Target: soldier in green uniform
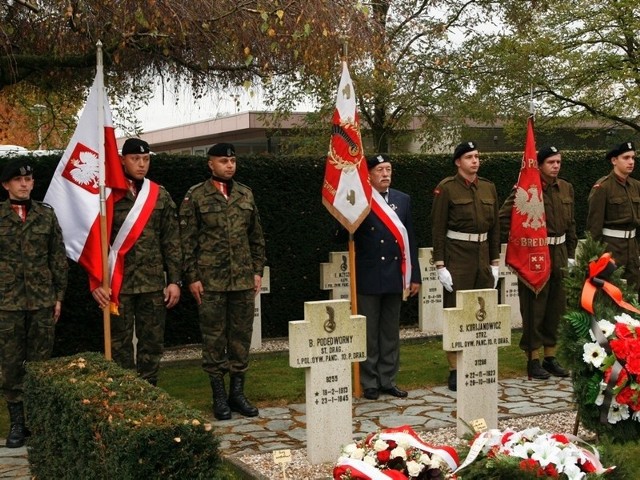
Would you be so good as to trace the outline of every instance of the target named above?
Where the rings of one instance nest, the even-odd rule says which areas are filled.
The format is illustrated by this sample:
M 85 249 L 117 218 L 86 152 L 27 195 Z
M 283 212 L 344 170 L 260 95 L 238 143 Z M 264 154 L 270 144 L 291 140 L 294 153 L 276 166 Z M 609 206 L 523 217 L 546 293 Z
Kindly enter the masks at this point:
M 432 225 L 433 256 L 439 279 L 444 288 L 444 308 L 455 307 L 457 290 L 493 288 L 497 285 L 500 248 L 497 193 L 494 184 L 478 175 L 480 165 L 479 154 L 474 142 L 463 142 L 456 147 L 453 156 L 453 162 L 457 169 L 457 174 L 442 180 L 435 189 L 431 215 Z M 456 352 L 447 352 L 449 367 L 448 388 L 454 392 L 457 388 Z
M 635 148 L 633 142 L 625 142 L 609 151 L 606 156 L 606 160 L 612 163 L 613 169 L 608 175 L 599 179 L 591 189 L 588 199 L 588 205 L 587 230 L 593 238 L 606 244 L 617 266 L 625 268 L 623 276 L 634 289 L 640 288 L 640 264 L 636 231 L 640 223 L 640 182 L 630 176 L 634 169 L 635 163 Z
M 248 187 L 232 179 L 237 169 L 234 145 L 219 142 L 208 150 L 208 165 L 212 173 L 212 178 L 191 187 L 187 193 L 180 208 L 180 226 L 185 258 L 185 280 L 198 305 L 203 345 L 203 369 L 209 376 L 213 394 L 213 411 L 215 418 L 222 420 L 231 419 L 231 410 L 246 416 L 258 416 L 258 409 L 247 400 L 243 392 L 253 326 L 255 297 L 260 291 L 265 259 L 265 244 L 259 216 L 252 192 Z M 224 376 L 230 374 L 230 385 L 228 399 L 226 394 Z
M 551 267 L 550 278 L 544 287 L 537 295 L 522 282 L 518 280 L 518 288 L 521 314 L 523 322 L 523 333 L 520 343 L 520 348 L 527 353 L 527 370 L 529 377 L 537 379 L 546 379 L 553 375 L 559 377 L 566 377 L 570 374 L 560 365 L 555 356 L 559 323 L 566 309 L 566 296 L 563 282 L 566 267 L 574 265 L 577 240 L 574 212 L 574 190 L 570 183 L 558 177 L 561 165 L 561 154 L 555 146 L 548 146 L 540 149 L 537 156 L 542 185 Z M 510 230 L 512 211 L 516 193 L 516 185 L 500 210 L 500 226 L 505 242 Z M 539 351 L 542 346 L 544 351 L 544 361 L 540 364 Z
M 121 161 L 129 188 L 127 195 L 115 203 L 111 234 L 112 250 L 125 235 L 134 235 L 132 245 L 124 254 L 124 268 L 118 308 L 120 314 L 111 318 L 112 352 L 114 361 L 122 367 L 137 370 L 139 376 L 153 385 L 157 384 L 158 371 L 164 348 L 166 310 L 175 306 L 179 302 L 181 291 L 182 255 L 176 206 L 166 189 L 145 178 L 150 166 L 150 151 L 148 143 L 140 139 L 132 138 L 123 143 Z M 92 295 L 102 308 L 109 305 L 110 295 L 100 286 L 92 291 Z M 133 342 L 134 326 L 137 339 L 137 353 L 134 361 Z M 149 218 L 140 213 L 138 209 L 151 211 Z
M 66 290 L 68 266 L 62 233 L 52 207 L 30 198 L 34 183 L 32 167 L 28 161 L 19 159 L 8 162 L 0 176 L 1 185 L 8 193 L 8 199 L 0 204 L 0 356 L 2 372 L 2 391 L 7 402 L 10 416 L 10 430 L 6 440 L 6 448 L 22 447 L 29 432 L 26 428 L 23 401 L 23 382 L 25 373 L 24 362 L 45 360 L 50 357 L 54 343 L 54 331 L 61 312 L 61 304 Z

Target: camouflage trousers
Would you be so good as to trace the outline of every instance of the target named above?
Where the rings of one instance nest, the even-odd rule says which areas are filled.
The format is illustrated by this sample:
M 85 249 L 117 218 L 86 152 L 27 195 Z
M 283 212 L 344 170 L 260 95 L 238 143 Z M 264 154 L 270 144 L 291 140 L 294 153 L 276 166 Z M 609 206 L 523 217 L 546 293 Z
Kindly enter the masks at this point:
M 166 312 L 163 291 L 137 294 L 120 294 L 119 316 L 111 316 L 112 352 L 113 361 L 124 368 L 137 370 L 138 375 L 144 379 L 156 384 L 160 362 L 164 348 L 164 339 Z M 137 340 L 135 361 L 133 340 L 134 328 Z
M 244 373 L 248 367 L 248 360 L 252 334 L 255 304 L 254 290 L 248 290 L 225 292 L 204 292 L 199 310 L 200 327 L 203 340 L 203 369 L 211 377 L 217 377 L 224 376 L 227 372 L 231 374 Z
M 18 402 L 23 400 L 23 384 L 25 372 L 25 365 L 27 361 L 40 361 L 49 359 L 53 350 L 55 327 L 52 307 L 29 311 L 10 311 L 4 310 L 0 311 L 0 361 L 2 372 L 2 392 L 7 402 Z

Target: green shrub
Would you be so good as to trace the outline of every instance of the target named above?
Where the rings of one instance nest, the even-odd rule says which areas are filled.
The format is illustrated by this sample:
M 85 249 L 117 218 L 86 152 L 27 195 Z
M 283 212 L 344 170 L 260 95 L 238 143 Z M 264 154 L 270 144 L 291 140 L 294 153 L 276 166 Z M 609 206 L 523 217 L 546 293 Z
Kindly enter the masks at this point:
M 32 433 L 29 443 L 28 455 L 32 473 L 38 478 L 127 479 L 158 478 L 215 478 L 222 465 L 218 450 L 218 441 L 201 413 L 173 399 L 165 392 L 137 378 L 135 372 L 123 369 L 96 353 L 84 354 L 28 364 L 25 384 L 27 421 Z

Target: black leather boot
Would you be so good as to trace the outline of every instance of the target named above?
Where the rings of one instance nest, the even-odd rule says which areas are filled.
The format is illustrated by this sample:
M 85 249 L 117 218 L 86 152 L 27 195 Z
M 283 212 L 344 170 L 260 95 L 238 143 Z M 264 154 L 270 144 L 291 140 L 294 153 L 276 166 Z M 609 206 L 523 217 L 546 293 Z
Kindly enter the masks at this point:
M 242 374 L 231 375 L 231 380 L 229 398 L 229 406 L 233 412 L 234 411 L 248 417 L 256 417 L 259 413 L 257 408 L 251 404 L 245 396 L 243 391 L 244 387 L 244 375 Z
M 6 448 L 17 448 L 22 447 L 25 443 L 25 439 L 28 435 L 28 431 L 25 426 L 25 422 L 23 402 L 8 402 L 8 408 L 10 416 L 10 430 L 6 440 Z
M 225 389 L 224 378 L 222 377 L 211 377 L 210 382 L 213 394 L 212 396 L 213 400 L 213 413 L 215 418 L 219 420 L 227 420 L 232 418 L 231 410 L 228 403 Z

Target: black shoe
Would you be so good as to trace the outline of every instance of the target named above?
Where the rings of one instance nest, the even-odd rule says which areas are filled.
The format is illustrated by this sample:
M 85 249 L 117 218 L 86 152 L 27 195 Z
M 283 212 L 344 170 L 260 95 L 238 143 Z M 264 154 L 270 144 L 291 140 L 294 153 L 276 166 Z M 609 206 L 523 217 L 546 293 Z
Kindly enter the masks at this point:
M 377 400 L 379 397 L 379 390 L 376 388 L 367 388 L 365 389 L 364 390 L 364 396 L 366 399 L 373 400 Z
M 545 357 L 542 363 L 542 367 L 549 373 L 557 377 L 569 377 L 569 372 L 560 365 L 555 357 Z
M 457 391 L 457 370 L 451 370 L 449 371 L 448 384 L 448 389 L 452 391 Z
M 382 389 L 382 392 L 399 398 L 404 398 L 408 396 L 408 395 L 407 391 L 402 390 L 397 387 L 398 386 L 392 386 L 392 387 L 384 389 Z
M 527 362 L 527 370 L 528 376 L 534 379 L 545 380 L 551 376 L 549 372 L 542 367 L 538 359 L 534 359 Z

